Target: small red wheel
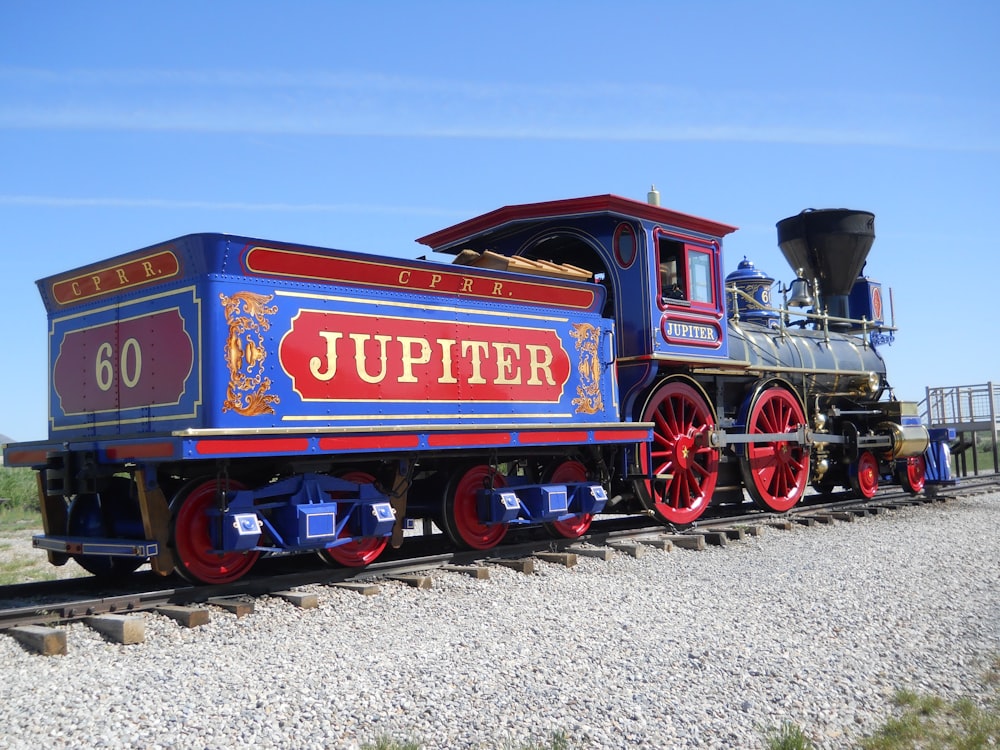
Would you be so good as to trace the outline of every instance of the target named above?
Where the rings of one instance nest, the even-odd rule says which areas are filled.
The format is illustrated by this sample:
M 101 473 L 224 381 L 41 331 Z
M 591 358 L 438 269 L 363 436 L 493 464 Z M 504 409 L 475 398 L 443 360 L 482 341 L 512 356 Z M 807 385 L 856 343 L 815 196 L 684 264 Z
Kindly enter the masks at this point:
M 654 423 L 651 466 L 644 449 L 640 451 L 640 468 L 645 477 L 634 484 L 644 506 L 651 510 L 663 521 L 676 524 L 690 524 L 697 520 L 708 507 L 717 481 L 719 452 L 708 445 L 707 435 L 714 427 L 714 416 L 708 402 L 693 386 L 681 381 L 668 381 L 651 395 L 643 411 L 642 421 Z
M 905 467 L 897 470 L 897 479 L 907 493 L 915 495 L 920 493 L 924 489 L 926 478 L 926 461 L 923 455 L 910 457 L 906 459 Z
M 593 519 L 593 514 L 587 513 L 578 513 L 570 518 L 545 523 L 544 527 L 552 536 L 570 539 L 576 539 L 583 535 L 591 526 Z M 568 460 L 556 465 L 545 481 L 556 484 L 565 483 L 587 482 L 587 469 L 581 462 L 573 460 Z
M 326 548 L 319 551 L 319 555 L 327 562 L 355 568 L 365 567 L 375 561 L 387 547 L 388 537 L 364 537 L 333 547 Z M 362 471 L 354 471 L 346 473 L 340 477 L 346 481 L 361 484 L 371 484 L 375 482 L 375 476 Z M 350 532 L 345 525 L 339 536 L 344 537 L 350 536 Z M 338 499 L 339 492 L 330 493 L 332 499 Z M 342 505 L 338 504 L 338 516 Z M 347 508 L 346 502 L 343 506 Z
M 452 477 L 444 497 L 442 517 L 442 528 L 455 544 L 461 547 L 482 550 L 491 548 L 499 544 L 508 531 L 508 524 L 485 524 L 480 521 L 478 512 L 477 493 L 488 484 L 496 488 L 507 486 L 503 475 L 486 465 L 475 465 Z
M 768 443 L 750 443 L 745 445 L 745 455 L 741 457 L 740 464 L 745 486 L 756 504 L 767 511 L 786 512 L 802 498 L 808 481 L 810 456 L 807 448 L 800 443 L 783 440 Z M 793 432 L 806 421 L 802 408 L 794 394 L 782 387 L 771 387 L 759 393 L 747 416 L 746 429 L 747 434 L 777 434 Z
M 261 552 L 240 552 L 218 553 L 213 551 L 218 545 L 212 538 L 209 512 L 216 508 L 216 498 L 219 485 L 216 478 L 191 482 L 177 494 L 171 505 L 173 513 L 173 545 L 177 560 L 175 570 L 182 577 L 194 583 L 221 584 L 234 582 L 247 573 L 259 559 Z M 231 491 L 246 489 L 243 484 L 230 480 L 228 486 Z
M 855 497 L 867 499 L 874 497 L 878 489 L 879 482 L 878 461 L 870 451 L 862 451 L 855 462 L 849 467 L 849 475 L 851 486 Z

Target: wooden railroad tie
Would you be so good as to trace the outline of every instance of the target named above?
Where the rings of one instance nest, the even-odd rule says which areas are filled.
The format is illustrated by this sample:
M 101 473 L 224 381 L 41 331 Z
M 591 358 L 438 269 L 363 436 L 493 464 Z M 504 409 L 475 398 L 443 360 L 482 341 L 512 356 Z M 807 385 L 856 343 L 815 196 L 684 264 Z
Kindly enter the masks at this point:
M 610 542 L 609 545 L 615 551 L 632 557 L 637 559 L 645 555 L 647 548 L 645 545 L 633 542 Z
M 614 550 L 609 547 L 585 547 L 578 545 L 573 545 L 568 550 L 580 557 L 596 558 L 606 562 L 611 560 L 614 554 Z
M 490 561 L 491 563 L 512 569 L 525 574 L 534 574 L 534 562 L 531 558 L 521 559 L 502 559 L 498 558 Z
M 379 594 L 381 590 L 377 584 L 366 581 L 348 581 L 333 584 L 333 587 L 355 592 L 364 596 L 371 596 Z
M 433 581 L 430 575 L 424 574 L 400 574 L 388 576 L 388 579 L 402 583 L 411 587 L 424 590 L 433 588 Z
M 67 638 L 65 630 L 43 626 L 29 625 L 9 629 L 7 632 L 26 648 L 39 654 L 47 656 L 54 655 L 67 655 Z
M 273 596 L 280 598 L 302 609 L 313 609 L 318 608 L 318 596 L 314 593 L 307 593 L 288 591 L 277 591 L 272 593 Z
M 543 561 L 567 567 L 573 567 L 577 565 L 578 559 L 576 554 L 572 552 L 537 552 L 534 556 Z
M 131 645 L 145 642 L 145 620 L 137 616 L 127 616 L 112 614 L 108 614 L 88 618 L 84 621 L 87 625 L 112 642 L 124 645 Z
M 153 610 L 159 614 L 174 620 L 183 626 L 189 628 L 198 627 L 210 623 L 210 615 L 209 610 L 199 607 L 190 607 L 171 605 L 164 605 Z
M 489 572 L 488 567 L 476 565 L 467 566 L 459 565 L 446 565 L 441 567 L 444 571 L 457 573 L 469 576 L 479 580 L 484 580 L 489 579 Z
M 230 613 L 235 615 L 238 619 L 254 612 L 254 602 L 240 597 L 216 597 L 208 600 L 208 604 L 221 608 Z

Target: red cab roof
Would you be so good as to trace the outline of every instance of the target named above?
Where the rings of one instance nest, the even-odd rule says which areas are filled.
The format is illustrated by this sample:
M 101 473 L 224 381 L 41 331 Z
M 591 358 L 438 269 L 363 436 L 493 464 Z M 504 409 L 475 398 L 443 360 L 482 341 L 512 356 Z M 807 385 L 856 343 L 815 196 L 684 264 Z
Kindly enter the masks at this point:
M 591 214 L 607 213 L 648 220 L 717 237 L 721 237 L 735 231 L 737 227 L 694 216 L 629 198 L 607 194 L 595 196 L 506 206 L 422 237 L 416 240 L 438 252 L 447 252 L 449 248 L 459 245 L 471 237 L 487 231 L 518 223 L 543 219 Z

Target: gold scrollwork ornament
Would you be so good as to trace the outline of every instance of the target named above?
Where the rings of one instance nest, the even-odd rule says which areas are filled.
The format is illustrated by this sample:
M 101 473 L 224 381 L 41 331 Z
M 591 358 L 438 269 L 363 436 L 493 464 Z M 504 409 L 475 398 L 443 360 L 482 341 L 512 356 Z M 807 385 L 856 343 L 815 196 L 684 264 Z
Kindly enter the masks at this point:
M 272 381 L 264 375 L 264 365 L 267 355 L 264 333 L 270 329 L 270 322 L 267 317 L 275 313 L 278 308 L 268 305 L 274 295 L 264 295 L 248 292 L 238 292 L 229 296 L 220 293 L 220 301 L 224 308 L 229 329 L 225 345 L 224 356 L 229 372 L 226 398 L 222 406 L 222 412 L 233 411 L 244 416 L 256 416 L 275 413 L 274 405 L 280 401 L 279 396 L 268 393 Z
M 602 367 L 599 356 L 600 328 L 590 324 L 574 324 L 570 334 L 574 338 L 579 359 L 578 370 L 580 381 L 577 387 L 577 396 L 572 401 L 577 413 L 594 414 L 604 409 L 601 388 L 601 377 Z

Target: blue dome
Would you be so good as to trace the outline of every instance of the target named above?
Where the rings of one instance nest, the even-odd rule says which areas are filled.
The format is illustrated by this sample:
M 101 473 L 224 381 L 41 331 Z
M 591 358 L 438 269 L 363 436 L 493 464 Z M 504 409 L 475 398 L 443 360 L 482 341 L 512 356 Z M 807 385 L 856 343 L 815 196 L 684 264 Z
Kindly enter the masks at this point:
M 726 286 L 734 286 L 743 295 L 737 295 L 736 304 L 736 316 L 741 321 L 754 322 L 766 325 L 770 325 L 777 320 L 778 313 L 763 308 L 772 307 L 771 288 L 775 280 L 755 267 L 752 261 L 744 256 L 737 269 L 726 277 Z

